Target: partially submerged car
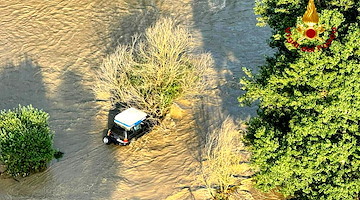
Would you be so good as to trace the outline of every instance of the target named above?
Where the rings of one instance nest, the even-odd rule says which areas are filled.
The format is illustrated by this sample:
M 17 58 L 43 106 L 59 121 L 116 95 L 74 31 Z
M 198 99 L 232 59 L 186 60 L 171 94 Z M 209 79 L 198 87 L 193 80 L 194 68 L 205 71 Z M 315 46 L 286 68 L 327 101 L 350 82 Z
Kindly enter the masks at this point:
M 148 115 L 142 111 L 132 107 L 127 109 L 116 115 L 114 119 L 114 123 L 110 129 L 108 129 L 107 134 L 103 138 L 103 143 L 108 144 L 113 143 L 119 145 L 128 145 L 133 138 L 137 138 L 141 136 L 146 133 L 149 129 L 149 124 L 146 119 Z

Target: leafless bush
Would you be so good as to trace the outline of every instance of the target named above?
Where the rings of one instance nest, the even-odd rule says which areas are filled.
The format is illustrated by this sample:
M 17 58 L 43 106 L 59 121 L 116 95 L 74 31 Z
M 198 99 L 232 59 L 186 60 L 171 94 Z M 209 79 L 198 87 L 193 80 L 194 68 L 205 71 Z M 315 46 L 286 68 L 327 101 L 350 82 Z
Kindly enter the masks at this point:
M 205 157 L 202 167 L 202 178 L 211 196 L 215 199 L 227 199 L 231 188 L 232 187 L 238 184 L 236 176 L 239 175 L 249 169 L 248 165 L 241 163 L 244 159 L 239 152 L 244 149 L 244 146 L 241 139 L 241 132 L 229 117 L 225 119 L 220 128 L 216 129 L 208 135 L 205 147 L 204 155 Z
M 211 57 L 207 54 L 193 55 L 192 39 L 190 33 L 186 28 L 176 25 L 175 21 L 169 18 L 162 18 L 153 26 L 147 29 L 143 37 L 135 36 L 132 45 L 123 46 L 119 46 L 114 53 L 108 56 L 103 62 L 98 72 L 98 83 L 94 90 L 99 99 L 109 98 L 113 104 L 119 103 L 127 107 L 133 106 L 146 112 L 156 118 L 162 118 L 167 112 L 174 99 L 185 95 L 196 94 L 203 89 L 204 83 L 202 80 L 206 69 L 213 63 Z

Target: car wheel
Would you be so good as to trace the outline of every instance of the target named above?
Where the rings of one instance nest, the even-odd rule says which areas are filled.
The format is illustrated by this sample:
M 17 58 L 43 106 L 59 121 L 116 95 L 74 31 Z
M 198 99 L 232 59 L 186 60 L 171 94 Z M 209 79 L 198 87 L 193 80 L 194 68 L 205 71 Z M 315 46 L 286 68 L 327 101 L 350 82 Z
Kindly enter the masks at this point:
M 103 143 L 109 145 L 111 142 L 111 140 L 109 136 L 104 136 L 103 139 Z

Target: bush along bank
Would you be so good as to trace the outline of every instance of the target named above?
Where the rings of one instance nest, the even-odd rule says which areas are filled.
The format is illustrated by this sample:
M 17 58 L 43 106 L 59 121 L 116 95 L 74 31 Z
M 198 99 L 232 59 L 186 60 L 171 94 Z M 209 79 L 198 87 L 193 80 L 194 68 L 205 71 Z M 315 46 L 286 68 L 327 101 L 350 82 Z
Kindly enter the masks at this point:
M 277 48 L 278 52 L 274 57 L 267 59 L 267 64 L 261 67 L 260 73 L 255 75 L 249 71 L 245 70 L 249 77 L 241 81 L 247 93 L 238 99 L 242 104 L 249 104 L 259 99 L 258 117 L 251 118 L 246 136 L 247 143 L 251 146 L 252 156 L 252 162 L 258 170 L 255 177 L 258 187 L 265 191 L 276 190 L 291 198 L 304 200 L 311 199 L 322 200 L 359 199 L 360 183 L 360 91 L 360 65 L 359 16 L 360 2 L 353 0 L 306 1 L 292 0 L 283 1 L 279 0 L 258 0 L 255 7 L 256 13 L 260 15 L 260 25 L 268 24 L 273 30 L 273 36 L 270 42 L 271 46 Z
M 46 169 L 48 163 L 54 158 L 54 154 L 57 153 L 53 148 L 53 133 L 50 129 L 48 123 L 49 115 L 44 111 L 34 108 L 30 105 L 28 106 L 20 106 L 12 110 L 4 111 L 0 111 L 0 164 L 5 165 L 5 172 L 13 177 L 20 176 L 26 176 L 33 172 L 37 172 Z

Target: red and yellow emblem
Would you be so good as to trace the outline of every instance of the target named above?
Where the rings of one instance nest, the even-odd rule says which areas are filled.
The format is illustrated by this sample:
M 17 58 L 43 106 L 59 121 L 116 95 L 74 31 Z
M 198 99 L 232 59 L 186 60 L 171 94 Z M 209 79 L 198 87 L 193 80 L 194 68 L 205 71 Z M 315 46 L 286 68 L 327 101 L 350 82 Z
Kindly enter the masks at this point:
M 318 24 L 319 22 L 319 18 L 314 1 L 315 0 L 309 0 L 307 7 L 307 9 L 302 18 L 302 24 L 298 24 L 295 30 L 301 35 L 298 39 L 294 39 L 290 36 L 292 36 L 291 27 L 288 27 L 285 31 L 286 33 L 285 37 L 288 39 L 286 41 L 292 45 L 292 47 L 299 48 L 303 51 L 308 52 L 313 52 L 316 50 L 320 50 L 329 47 L 335 38 L 336 28 L 332 28 L 331 34 L 330 34 L 328 39 L 324 42 L 324 38 L 323 40 L 319 35 L 325 32 L 325 30 L 322 26 Z M 323 43 L 313 46 L 307 46 L 302 45 L 306 40 L 311 41 L 317 41 Z
M 319 34 L 324 32 L 325 30 L 320 26 L 315 28 L 314 26 L 318 24 L 319 20 L 318 14 L 314 3 L 314 0 L 309 0 L 305 14 L 303 16 L 302 20 L 306 26 L 307 27 L 301 26 L 303 25 L 298 25 L 296 30 L 302 34 L 303 36 L 297 41 L 300 42 L 306 38 L 312 40 L 312 39 L 316 39 L 320 41 L 322 41 L 322 40 L 319 36 Z

